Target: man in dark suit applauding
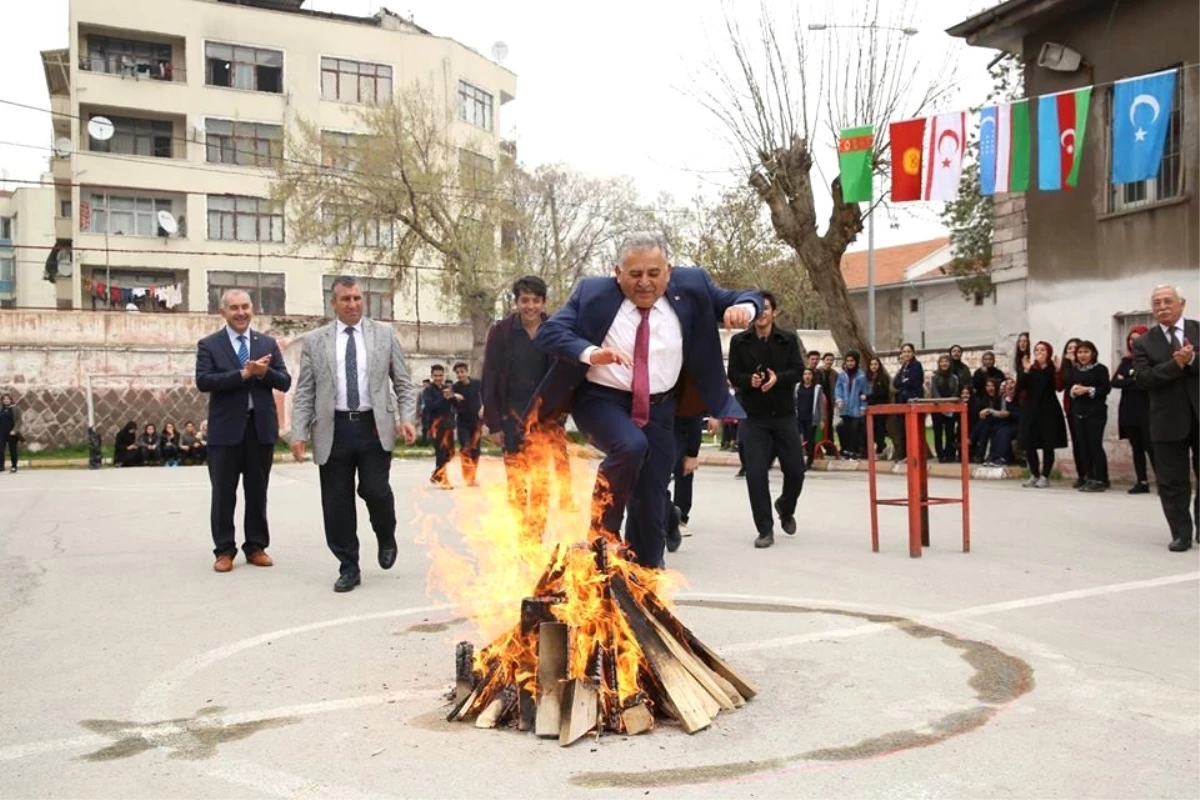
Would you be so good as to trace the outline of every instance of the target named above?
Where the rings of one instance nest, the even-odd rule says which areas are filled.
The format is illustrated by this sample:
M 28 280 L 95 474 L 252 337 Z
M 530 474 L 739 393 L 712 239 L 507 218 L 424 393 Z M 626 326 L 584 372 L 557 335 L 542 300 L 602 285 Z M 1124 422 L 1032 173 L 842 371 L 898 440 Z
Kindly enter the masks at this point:
M 1150 407 L 1150 437 L 1153 442 L 1160 500 L 1172 534 L 1171 551 L 1180 552 L 1190 549 L 1194 526 L 1200 522 L 1200 496 L 1195 497 L 1190 511 L 1191 477 L 1188 469 L 1195 476 L 1200 470 L 1198 409 L 1200 405 L 1200 365 L 1196 360 L 1195 343 L 1200 340 L 1200 322 L 1183 318 L 1185 302 L 1176 286 L 1159 286 L 1152 291 L 1151 306 L 1157 324 L 1133 343 L 1135 385 L 1148 390 Z
M 209 394 L 208 437 L 208 468 L 212 490 L 210 525 L 216 559 L 214 571 L 230 572 L 237 552 L 234 519 L 238 481 L 241 477 L 245 501 L 243 549 L 248 563 L 265 568 L 273 563 L 266 550 L 270 543 L 267 516 L 267 488 L 279 429 L 274 391 L 287 392 L 292 382 L 275 339 L 250 329 L 254 309 L 247 291 L 227 290 L 222 297 L 221 314 L 227 325 L 199 342 L 196 366 L 196 388 Z
M 625 540 L 642 565 L 662 568 L 666 532 L 667 488 L 675 461 L 674 417 L 707 413 L 718 418 L 744 416 L 729 395 L 725 378 L 718 325 L 722 318 L 727 327 L 744 328 L 761 312 L 760 294 L 721 289 L 701 269 L 670 268 L 666 239 L 655 233 L 639 233 L 629 236 L 619 248 L 615 276 L 582 278 L 566 305 L 538 328 L 536 343 L 556 358 L 533 401 L 541 416 L 554 418 L 570 400 L 575 424 L 606 457 L 599 468 L 592 510 L 593 526 L 616 536 L 628 509 Z

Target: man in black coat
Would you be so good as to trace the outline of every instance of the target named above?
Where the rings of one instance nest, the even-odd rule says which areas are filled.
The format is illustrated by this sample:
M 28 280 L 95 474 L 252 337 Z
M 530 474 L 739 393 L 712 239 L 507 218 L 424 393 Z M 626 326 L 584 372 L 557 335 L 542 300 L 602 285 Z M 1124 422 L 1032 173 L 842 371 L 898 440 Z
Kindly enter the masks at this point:
M 447 466 L 454 454 L 455 416 L 455 403 L 452 389 L 450 384 L 445 383 L 445 367 L 439 363 L 431 366 L 431 382 L 424 387 L 421 395 L 424 413 L 429 417 L 429 435 L 433 440 L 435 452 L 435 466 L 430 480 L 438 489 L 452 489 L 447 472 Z
M 453 399 L 455 406 L 457 436 L 459 444 L 463 479 L 469 487 L 477 486 L 476 476 L 480 453 L 482 425 L 481 412 L 482 405 L 481 382 L 470 377 L 468 364 L 460 362 L 453 366 L 456 380 L 452 387 Z
M 233 520 L 239 476 L 245 497 L 243 549 L 248 563 L 265 568 L 274 563 L 265 551 L 269 544 L 267 516 L 267 489 L 279 430 L 274 391 L 287 392 L 293 382 L 274 338 L 250 329 L 254 309 L 247 291 L 227 290 L 222 298 L 221 313 L 227 325 L 198 342 L 195 383 L 201 392 L 209 393 L 208 436 L 208 468 L 212 490 L 210 523 L 216 559 L 214 571 L 230 572 L 237 550 Z
M 1148 391 L 1150 408 L 1150 436 L 1154 446 L 1160 500 L 1172 534 L 1171 551 L 1180 552 L 1190 549 L 1195 525 L 1200 521 L 1200 496 L 1194 499 L 1190 510 L 1191 481 L 1188 462 L 1190 457 L 1192 475 L 1200 473 L 1198 410 L 1200 406 L 1200 365 L 1196 360 L 1195 343 L 1200 340 L 1200 322 L 1183 318 L 1185 301 L 1176 287 L 1160 286 L 1153 290 L 1151 298 L 1152 312 L 1158 324 L 1133 342 L 1133 350 L 1136 385 Z

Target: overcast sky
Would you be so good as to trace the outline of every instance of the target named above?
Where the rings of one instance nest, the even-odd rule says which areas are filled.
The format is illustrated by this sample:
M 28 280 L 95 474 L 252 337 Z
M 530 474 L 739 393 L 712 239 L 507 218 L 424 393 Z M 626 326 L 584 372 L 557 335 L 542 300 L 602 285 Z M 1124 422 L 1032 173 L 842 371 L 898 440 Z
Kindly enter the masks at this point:
M 750 0 L 605 0 L 591 4 L 523 0 L 390 0 L 389 8 L 437 34 L 453 38 L 487 55 L 498 40 L 509 46 L 504 65 L 518 75 L 517 99 L 500 109 L 502 136 L 517 139 L 520 159 L 527 164 L 562 162 L 592 176 L 632 175 L 646 200 L 665 190 L 684 203 L 698 192 L 714 192 L 738 181 L 736 153 L 730 150 L 714 117 L 695 98 L 713 83 L 704 69 L 714 53 L 725 52 L 722 34 L 727 11 L 743 26 L 755 26 L 760 6 Z M 1 98 L 47 108 L 48 101 L 39 50 L 67 46 L 67 0 L 6 1 L 5 47 L 0 49 Z M 989 0 L 912 0 L 913 24 L 920 32 L 911 40 L 929 65 L 940 62 L 941 54 L 950 51 L 957 60 L 958 91 L 944 111 L 978 104 L 989 88 L 984 66 L 995 53 L 969 47 L 943 33 L 945 28 L 992 4 Z M 940 204 L 908 203 L 889 225 L 877 225 L 877 247 L 941 236 L 936 213 Z M 47 147 L 52 139 L 47 115 L 0 105 L 0 141 Z M 9 178 L 36 179 L 45 169 L 47 152 L 0 143 L 0 170 Z M 800 3 L 807 22 L 844 21 L 863 3 L 852 0 L 831 4 L 815 0 Z M 306 7 L 357 15 L 373 14 L 381 4 L 376 0 L 308 0 Z M 780 19 L 791 19 L 794 2 L 774 0 L 769 5 Z M 836 159 L 831 146 L 819 161 L 834 170 Z

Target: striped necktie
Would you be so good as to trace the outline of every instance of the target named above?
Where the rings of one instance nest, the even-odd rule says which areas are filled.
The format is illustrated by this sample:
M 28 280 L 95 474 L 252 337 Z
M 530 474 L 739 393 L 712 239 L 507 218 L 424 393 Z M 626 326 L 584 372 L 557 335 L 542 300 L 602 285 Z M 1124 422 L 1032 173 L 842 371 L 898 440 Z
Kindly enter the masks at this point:
M 239 342 L 238 357 L 240 363 L 240 367 L 244 368 L 249 360 L 249 351 L 245 335 L 244 334 L 236 336 Z

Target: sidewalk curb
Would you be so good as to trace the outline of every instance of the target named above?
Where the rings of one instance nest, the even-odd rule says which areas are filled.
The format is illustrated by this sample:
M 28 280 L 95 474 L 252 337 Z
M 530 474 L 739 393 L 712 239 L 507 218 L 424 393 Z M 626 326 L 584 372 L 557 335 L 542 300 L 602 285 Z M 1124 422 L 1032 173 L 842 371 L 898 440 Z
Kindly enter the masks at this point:
M 1000 467 L 987 467 L 980 465 L 969 465 L 969 479 L 974 480 L 1010 480 L 1022 478 L 1022 468 L 1014 466 Z M 868 472 L 868 463 L 864 460 L 840 460 L 816 459 L 808 470 L 828 472 Z M 726 452 L 706 453 L 702 451 L 699 457 L 699 464 L 707 466 L 723 466 L 740 467 L 740 461 L 736 453 Z M 961 476 L 961 465 L 929 463 L 928 472 L 930 477 L 957 478 Z M 885 474 L 904 475 L 908 472 L 906 462 L 876 461 L 876 473 Z

